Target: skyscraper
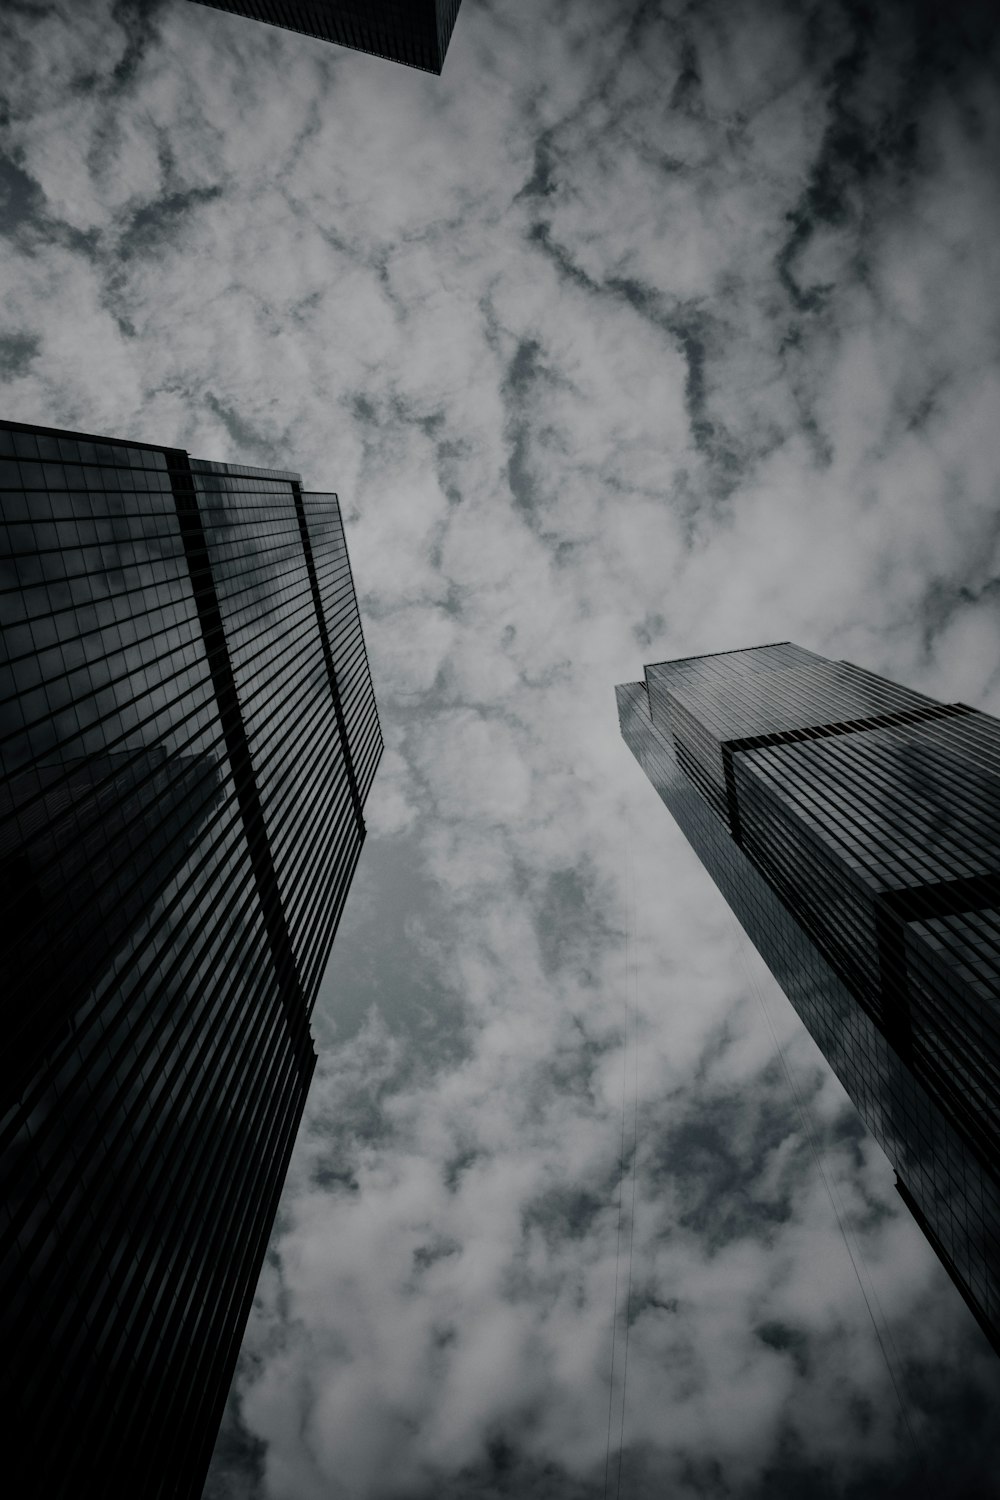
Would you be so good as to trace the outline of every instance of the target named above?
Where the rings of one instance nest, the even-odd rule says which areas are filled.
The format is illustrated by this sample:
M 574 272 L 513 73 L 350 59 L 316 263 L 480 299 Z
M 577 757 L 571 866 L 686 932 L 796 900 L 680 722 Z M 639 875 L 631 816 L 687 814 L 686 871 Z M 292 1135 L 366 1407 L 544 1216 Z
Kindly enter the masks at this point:
M 305 34 L 440 75 L 462 0 L 197 0 L 203 4 Z
M 381 738 L 337 497 L 303 492 L 298 475 L 194 460 L 181 451 L 0 423 L 3 634 L 0 692 L 0 870 L 6 931 L 0 959 L 4 1046 L 0 1080 L 0 1327 L 2 1406 L 14 1432 L 11 1494 L 199 1496 L 314 1066 L 309 1019 L 364 837 L 363 807 L 381 752 Z
M 643 680 L 616 688 L 623 737 L 829 1061 L 896 1171 L 899 1191 L 991 1341 L 1000 1352 L 1000 721 L 960 704 L 941 704 L 845 662 L 832 662 L 790 643 L 648 665 Z

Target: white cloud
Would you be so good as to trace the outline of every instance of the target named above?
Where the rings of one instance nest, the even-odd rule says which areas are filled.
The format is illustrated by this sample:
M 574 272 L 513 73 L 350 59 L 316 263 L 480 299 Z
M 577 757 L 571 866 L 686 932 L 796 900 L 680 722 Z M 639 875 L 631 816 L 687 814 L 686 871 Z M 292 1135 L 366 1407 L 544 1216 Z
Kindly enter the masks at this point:
M 998 112 L 983 88 L 934 75 L 913 89 L 906 28 L 882 18 L 881 54 L 865 53 L 846 8 L 769 5 L 464 4 L 444 78 L 430 79 L 178 0 L 149 14 L 150 45 L 130 81 L 114 83 L 126 38 L 109 5 L 19 16 L 9 149 L 42 190 L 6 260 L 5 320 L 39 337 L 39 354 L 5 384 L 5 416 L 184 445 L 199 455 L 287 465 L 340 494 L 389 748 L 366 814 L 380 851 L 407 847 L 404 893 L 420 904 L 400 951 L 363 923 L 366 964 L 399 990 L 396 1004 L 324 1048 L 230 1410 L 266 1445 L 262 1500 L 597 1493 L 603 1483 L 617 1218 L 627 854 L 636 867 L 640 1144 L 626 1450 L 636 1494 L 761 1493 L 771 1474 L 823 1473 L 868 1495 L 909 1461 L 886 1367 L 723 904 L 617 737 L 612 687 L 647 661 L 788 636 L 949 697 L 1000 707 L 997 661 Z M 927 1448 L 972 1442 L 956 1393 L 997 1389 L 967 1314 L 897 1199 L 883 1158 L 851 1135 L 846 1104 L 786 1003 L 768 989 L 770 1009 L 901 1351 L 925 1383 Z M 882 166 L 822 158 L 830 124 L 849 132 L 885 140 Z M 490 1469 L 497 1443 L 510 1448 L 514 1479 Z M 891 133 L 915 109 L 911 156 Z M 375 912 L 383 889 L 372 874 L 364 901 Z

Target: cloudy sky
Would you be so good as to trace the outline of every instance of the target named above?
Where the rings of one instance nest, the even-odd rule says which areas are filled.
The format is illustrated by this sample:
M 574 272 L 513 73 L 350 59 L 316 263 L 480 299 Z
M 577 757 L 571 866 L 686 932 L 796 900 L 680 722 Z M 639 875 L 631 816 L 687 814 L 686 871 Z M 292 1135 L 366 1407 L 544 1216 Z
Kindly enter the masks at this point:
M 788 638 L 948 699 L 1000 710 L 1000 50 L 987 5 L 739 0 L 465 0 L 441 80 L 177 0 L 5 0 L 0 357 L 4 417 L 185 447 L 196 456 L 293 468 L 342 499 L 388 751 L 370 800 L 368 841 L 316 1015 L 319 1065 L 206 1493 L 213 1500 L 557 1500 L 990 1495 L 1000 1463 L 998 1362 L 895 1194 L 891 1170 L 617 735 L 613 688 L 649 661 Z

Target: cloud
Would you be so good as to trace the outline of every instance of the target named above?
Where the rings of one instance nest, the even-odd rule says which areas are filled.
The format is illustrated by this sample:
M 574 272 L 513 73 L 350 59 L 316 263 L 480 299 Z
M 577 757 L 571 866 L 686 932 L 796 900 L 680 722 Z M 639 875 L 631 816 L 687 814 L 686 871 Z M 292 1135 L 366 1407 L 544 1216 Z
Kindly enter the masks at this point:
M 12 332 L 7 334 L 0 335 L 0 366 L 11 375 L 18 376 L 25 374 L 38 351 L 38 340 L 30 334 Z
M 604 1494 L 609 1402 L 617 1452 L 626 1319 L 630 1319 L 622 1474 L 634 1494 L 871 1496 L 969 1492 L 995 1469 L 997 1376 L 980 1334 L 893 1191 L 890 1171 L 789 1008 L 734 937 L 732 918 L 618 739 L 612 688 L 650 660 L 789 637 L 932 692 L 998 710 L 998 135 L 990 9 L 817 4 L 465 3 L 441 80 L 177 0 L 156 6 L 58 4 L 12 17 L 5 150 L 4 415 L 181 445 L 199 455 L 289 467 L 340 495 L 389 751 L 371 797 L 367 845 L 316 1016 L 321 1058 L 207 1492 L 277 1500 Z M 902 1413 L 826 1185 L 840 1208 L 905 1406 Z M 791 1096 L 757 997 L 762 994 L 806 1111 Z

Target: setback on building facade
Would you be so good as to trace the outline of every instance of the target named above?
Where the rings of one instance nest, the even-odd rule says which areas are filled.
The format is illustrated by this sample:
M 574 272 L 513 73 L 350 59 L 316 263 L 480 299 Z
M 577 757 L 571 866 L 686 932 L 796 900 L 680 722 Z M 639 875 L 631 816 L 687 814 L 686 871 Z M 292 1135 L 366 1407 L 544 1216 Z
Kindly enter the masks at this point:
M 788 996 L 896 1170 L 900 1192 L 998 1352 L 1000 1343 L 1000 720 L 960 704 L 942 704 L 847 663 L 827 660 L 788 642 L 647 666 L 644 680 L 617 687 L 623 737 Z

